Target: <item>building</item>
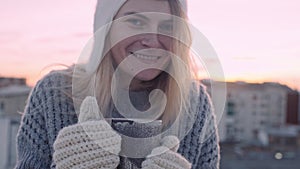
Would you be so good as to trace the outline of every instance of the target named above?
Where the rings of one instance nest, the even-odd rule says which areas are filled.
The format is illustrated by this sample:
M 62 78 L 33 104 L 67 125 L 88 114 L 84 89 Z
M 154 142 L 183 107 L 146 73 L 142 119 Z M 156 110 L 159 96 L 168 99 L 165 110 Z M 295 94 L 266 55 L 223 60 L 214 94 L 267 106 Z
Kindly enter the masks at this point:
M 295 91 L 291 91 L 293 92 L 288 93 L 287 114 L 286 120 L 287 124 L 296 125 L 300 125 L 300 97 L 299 92 Z
M 26 85 L 26 79 L 24 78 L 14 78 L 4 77 L 0 77 L 0 88 L 12 85 Z
M 219 129 L 220 141 L 237 142 L 246 142 L 253 143 L 258 142 L 261 138 L 260 131 L 264 131 L 271 128 L 276 128 L 286 125 L 287 99 L 288 95 L 292 90 L 287 86 L 276 83 L 264 83 L 260 84 L 256 83 L 234 82 L 226 82 L 227 90 L 227 98 L 225 108 L 221 120 L 218 125 Z M 207 86 L 209 91 L 210 82 L 209 84 L 207 80 L 202 82 Z M 213 82 L 216 83 L 224 83 L 222 82 Z
M 6 86 L 0 88 L 0 131 L 1 135 L 0 154 L 0 168 L 4 168 L 8 169 L 12 168 L 15 164 L 16 160 L 16 137 L 18 129 L 20 124 L 21 114 L 24 110 L 25 104 L 31 89 L 25 85 L 18 85 L 15 84 Z
M 18 112 L 23 112 L 26 102 L 26 100 L 31 89 L 28 86 L 24 85 L 12 85 L 8 86 L 0 88 L 0 116 L 10 116 L 17 115 L 20 113 Z
M 290 126 L 285 126 L 283 127 L 270 129 L 266 131 L 267 137 L 267 141 L 270 148 L 275 150 L 278 151 L 295 151 L 297 148 L 299 151 L 300 147 L 300 128 L 299 126 L 295 126 L 289 125 Z

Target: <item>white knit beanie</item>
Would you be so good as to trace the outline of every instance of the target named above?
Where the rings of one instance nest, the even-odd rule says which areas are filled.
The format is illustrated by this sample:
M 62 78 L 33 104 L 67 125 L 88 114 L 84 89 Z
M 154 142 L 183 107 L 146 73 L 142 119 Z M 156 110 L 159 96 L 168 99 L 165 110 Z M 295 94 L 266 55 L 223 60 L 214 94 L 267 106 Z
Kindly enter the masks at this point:
M 96 9 L 94 17 L 94 33 L 100 28 L 106 24 L 107 24 L 112 21 L 114 17 L 119 10 L 122 6 L 127 0 L 98 0 L 97 2 Z M 187 4 L 186 0 L 179 0 L 180 3 L 183 11 L 187 12 Z
M 89 60 L 88 64 L 86 66 L 86 71 L 90 73 L 94 73 L 99 65 L 102 59 L 101 55 L 103 55 L 105 42 L 106 35 L 107 35 L 110 29 L 110 24 L 114 17 L 122 6 L 127 0 L 98 0 L 97 2 L 96 9 L 94 17 L 94 21 L 93 30 L 95 38 L 97 39 L 95 43 L 96 43 L 94 47 L 95 47 L 97 51 L 93 51 L 92 55 Z M 187 1 L 185 0 L 179 0 L 182 10 L 186 12 L 187 14 Z

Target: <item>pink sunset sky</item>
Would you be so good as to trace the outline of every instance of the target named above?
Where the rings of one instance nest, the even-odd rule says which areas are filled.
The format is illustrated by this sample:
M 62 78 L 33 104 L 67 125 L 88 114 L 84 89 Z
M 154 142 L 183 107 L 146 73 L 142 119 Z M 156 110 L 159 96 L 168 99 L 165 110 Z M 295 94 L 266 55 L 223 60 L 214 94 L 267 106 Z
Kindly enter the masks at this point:
M 255 82 L 272 81 L 286 84 L 295 89 L 300 89 L 300 1 L 296 0 L 213 0 L 206 1 L 200 0 L 189 0 L 189 14 L 192 24 L 198 28 L 209 40 L 215 49 L 223 67 L 226 80 L 231 81 L 242 81 Z M 30 85 L 34 85 L 36 81 L 52 68 L 51 64 L 62 64 L 69 65 L 76 62 L 83 48 L 92 35 L 92 23 L 96 0 L 53 0 L 49 1 L 33 0 L 19 1 L 21 0 L 0 0 L 0 55 L 1 59 L 0 66 L 0 76 L 11 77 L 23 77 L 27 78 Z

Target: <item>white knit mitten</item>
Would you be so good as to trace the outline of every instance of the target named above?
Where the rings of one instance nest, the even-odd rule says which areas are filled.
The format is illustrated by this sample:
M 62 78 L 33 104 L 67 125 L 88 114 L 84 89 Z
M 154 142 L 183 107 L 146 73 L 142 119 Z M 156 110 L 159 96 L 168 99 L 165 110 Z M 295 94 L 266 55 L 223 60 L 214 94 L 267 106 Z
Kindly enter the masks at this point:
M 148 155 L 145 161 L 143 161 L 142 165 L 142 169 L 189 169 L 191 168 L 191 164 L 182 156 L 178 153 L 176 153 L 179 147 L 179 141 L 177 137 L 173 136 L 166 136 L 162 141 L 162 145 L 153 149 L 150 155 Z
M 118 165 L 120 160 L 118 155 L 121 149 L 121 138 L 111 127 L 103 118 L 99 112 L 97 102 L 95 98 L 91 97 L 87 97 L 83 102 L 81 106 L 78 123 L 64 128 L 60 131 L 54 143 L 54 152 L 53 159 L 56 165 L 56 169 L 73 169 L 77 168 L 92 169 L 96 168 L 115 169 Z

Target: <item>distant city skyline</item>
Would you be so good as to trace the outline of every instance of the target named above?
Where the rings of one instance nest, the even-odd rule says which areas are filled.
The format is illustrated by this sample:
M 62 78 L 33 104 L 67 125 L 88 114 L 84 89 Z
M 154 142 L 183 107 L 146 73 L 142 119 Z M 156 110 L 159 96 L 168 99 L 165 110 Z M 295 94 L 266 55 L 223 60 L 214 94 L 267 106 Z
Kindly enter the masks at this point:
M 266 0 L 262 1 L 256 0 L 228 0 L 198 1 L 189 1 L 189 14 L 191 22 L 209 39 L 218 54 L 220 60 L 224 70 L 225 77 L 227 81 L 265 82 L 277 82 L 290 86 L 291 88 L 300 90 L 300 25 L 298 21 L 300 13 L 300 1 L 296 0 L 278 1 L 280 0 Z M 62 64 L 69 65 L 76 62 L 84 46 L 92 35 L 93 16 L 96 2 L 96 0 L 87 1 L 83 0 L 63 1 L 54 0 L 48 1 L 29 0 L 29 1 L 5 0 L 0 2 L 0 18 L 2 21 L 0 25 L 0 56 L 1 60 L 0 67 L 0 76 L 11 77 L 25 77 L 30 85 L 34 85 L 36 81 L 42 77 L 50 69 L 49 65 Z

